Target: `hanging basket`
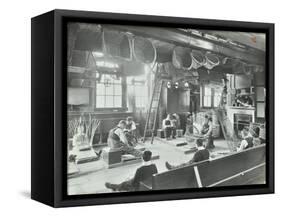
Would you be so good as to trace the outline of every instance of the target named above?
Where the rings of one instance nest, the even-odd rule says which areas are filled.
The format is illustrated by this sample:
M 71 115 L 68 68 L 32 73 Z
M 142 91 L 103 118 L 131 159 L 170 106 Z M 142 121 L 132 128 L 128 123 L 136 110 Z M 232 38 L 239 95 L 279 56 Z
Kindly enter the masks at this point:
M 173 55 L 172 60 L 174 66 L 178 69 L 190 69 L 192 62 L 191 55 L 190 57 L 191 50 L 187 48 L 179 47 L 175 47 L 173 51 Z
M 126 59 L 131 59 L 131 47 L 129 38 L 126 34 L 121 32 L 108 30 L 104 30 L 103 33 L 104 48 L 105 52 L 108 56 L 114 57 L 118 57 Z
M 209 68 L 209 70 L 214 68 L 215 66 L 219 65 L 220 61 L 218 57 L 215 55 L 209 52 L 208 51 L 205 55 L 206 60 L 206 64 L 204 65 L 208 70 Z
M 139 37 L 135 37 L 133 41 L 133 53 L 134 57 L 136 60 L 146 64 L 153 63 L 156 59 L 156 50 L 154 46 L 151 41 L 145 38 Z
M 160 47 L 156 47 L 156 62 L 159 63 L 163 63 L 170 62 L 172 61 L 173 51 L 174 50 L 165 49 Z
M 204 55 L 203 55 L 201 51 L 194 50 L 191 52 L 192 62 L 191 68 L 197 69 L 206 64 L 206 60 Z
M 102 34 L 98 29 L 91 29 L 85 28 L 87 29 L 81 29 L 77 32 L 77 36 L 75 42 L 74 48 L 75 50 L 90 51 L 102 52 L 103 49 Z

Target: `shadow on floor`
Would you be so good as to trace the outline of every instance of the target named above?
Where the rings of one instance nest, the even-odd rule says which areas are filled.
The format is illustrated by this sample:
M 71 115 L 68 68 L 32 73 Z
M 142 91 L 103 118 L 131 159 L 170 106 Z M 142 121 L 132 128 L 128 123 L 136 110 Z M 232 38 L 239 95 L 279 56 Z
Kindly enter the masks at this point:
M 22 191 L 18 193 L 23 197 L 30 199 L 31 197 L 31 193 L 28 191 Z

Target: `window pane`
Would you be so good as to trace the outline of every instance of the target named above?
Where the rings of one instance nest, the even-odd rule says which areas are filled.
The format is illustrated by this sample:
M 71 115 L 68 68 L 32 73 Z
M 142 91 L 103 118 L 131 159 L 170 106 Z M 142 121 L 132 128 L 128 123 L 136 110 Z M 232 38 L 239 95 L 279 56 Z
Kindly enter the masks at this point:
M 114 87 L 111 83 L 109 86 L 108 84 L 105 88 L 105 95 L 112 95 L 110 96 L 114 95 Z
M 135 99 L 136 107 L 142 107 L 141 97 L 140 99 L 140 97 L 136 97 Z
M 210 87 L 206 87 L 205 85 L 204 94 L 206 96 L 211 96 L 211 88 Z
M 97 96 L 96 99 L 96 107 L 99 108 L 103 108 L 105 105 L 104 96 Z
M 104 91 L 104 84 L 102 84 L 98 83 L 96 89 L 97 91 L 97 95 L 104 95 L 105 94 Z
M 122 107 L 122 97 L 120 96 L 115 96 L 114 99 L 114 107 Z
M 121 96 L 122 94 L 122 86 L 120 85 L 114 85 L 114 95 L 118 95 Z
M 121 84 L 122 80 L 119 76 L 118 80 L 117 78 L 112 79 L 113 83 L 116 84 Z
M 136 104 L 136 107 L 145 107 L 147 103 L 147 101 L 145 97 L 136 97 L 136 102 L 135 100 Z
M 114 100 L 113 102 L 114 98 L 113 96 L 106 96 L 105 103 L 105 107 L 109 108 L 110 107 L 114 107 Z
M 205 107 L 211 107 L 211 96 L 204 96 L 204 100 L 203 105 Z

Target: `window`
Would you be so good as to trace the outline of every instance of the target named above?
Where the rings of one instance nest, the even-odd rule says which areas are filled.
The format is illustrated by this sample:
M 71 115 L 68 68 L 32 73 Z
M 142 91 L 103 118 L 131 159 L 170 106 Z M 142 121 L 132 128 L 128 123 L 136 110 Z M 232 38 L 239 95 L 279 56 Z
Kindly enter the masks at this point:
M 213 105 L 214 107 L 218 107 L 220 103 L 221 99 L 221 94 L 222 90 L 217 88 L 215 88 L 214 91 L 214 101 Z
M 208 85 L 204 85 L 202 88 L 202 106 L 208 108 L 214 107 L 218 107 L 220 103 L 221 98 L 221 94 L 222 90 L 221 88 Z
M 148 100 L 148 92 L 147 94 L 148 89 L 145 83 L 145 78 L 144 80 L 143 76 L 136 76 L 138 77 L 134 77 L 131 79 L 127 79 L 129 80 L 128 83 L 130 84 L 129 87 L 129 88 L 131 92 L 134 96 L 135 102 L 135 107 L 138 108 L 144 108 L 147 106 Z
M 146 91 L 147 89 L 144 84 L 140 83 L 136 83 L 135 86 L 135 103 L 136 107 L 141 108 L 146 107 L 147 103 L 147 93 Z
M 101 78 L 100 82 L 97 83 L 96 88 L 96 108 L 121 108 L 122 106 L 122 78 L 118 78 L 114 75 L 103 74 Z
M 203 107 L 212 107 L 212 89 L 210 87 L 206 86 L 204 86 L 203 95 Z
M 180 111 L 187 111 L 189 110 L 190 102 L 190 90 L 183 90 L 185 91 L 180 91 L 179 94 L 179 105 Z

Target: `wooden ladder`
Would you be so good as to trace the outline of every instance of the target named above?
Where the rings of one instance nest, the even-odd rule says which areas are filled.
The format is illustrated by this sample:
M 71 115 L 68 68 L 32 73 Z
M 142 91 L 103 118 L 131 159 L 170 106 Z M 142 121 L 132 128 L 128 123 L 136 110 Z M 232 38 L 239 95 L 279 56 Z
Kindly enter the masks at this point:
M 145 127 L 144 131 L 143 142 L 145 142 L 147 132 L 151 132 L 151 144 L 153 144 L 155 130 L 158 112 L 161 98 L 162 89 L 164 82 L 164 80 L 159 76 L 160 77 L 156 76 L 155 77 L 153 92 L 150 102 L 149 108 L 147 112 Z M 149 129 L 150 124 L 151 126 L 151 120 L 152 122 L 152 129 Z
M 224 103 L 226 96 L 226 91 L 225 93 L 224 90 L 222 92 L 220 101 L 218 109 L 216 109 L 216 113 L 223 133 L 223 135 L 228 145 L 229 150 L 232 152 L 236 149 L 236 146 L 238 142 L 238 139 L 235 133 L 232 125 L 231 122 L 227 116 L 227 111 L 225 107 L 225 103 Z
M 231 152 L 234 151 L 238 142 L 238 140 L 234 132 L 234 130 L 231 123 L 226 114 L 224 109 L 218 109 L 216 113 L 217 113 L 218 120 L 221 126 L 222 131 L 225 139 L 228 145 L 228 147 Z

